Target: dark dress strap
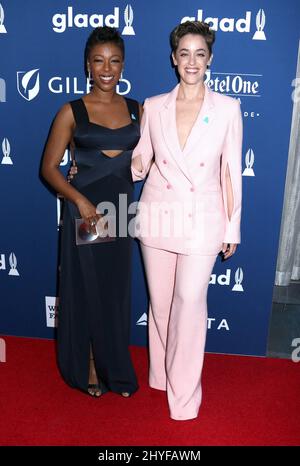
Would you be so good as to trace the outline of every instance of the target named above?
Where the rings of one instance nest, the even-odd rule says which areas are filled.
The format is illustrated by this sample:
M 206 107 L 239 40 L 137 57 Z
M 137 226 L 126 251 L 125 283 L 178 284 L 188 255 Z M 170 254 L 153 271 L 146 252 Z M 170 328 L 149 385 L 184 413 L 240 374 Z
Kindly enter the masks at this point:
M 139 104 L 136 100 L 129 98 L 125 98 L 129 112 L 131 119 L 134 123 L 139 123 L 140 118 L 139 115 Z
M 73 112 L 74 118 L 77 126 L 83 125 L 87 125 L 89 122 L 88 114 L 86 108 L 82 99 L 78 99 L 70 102 L 71 107 Z

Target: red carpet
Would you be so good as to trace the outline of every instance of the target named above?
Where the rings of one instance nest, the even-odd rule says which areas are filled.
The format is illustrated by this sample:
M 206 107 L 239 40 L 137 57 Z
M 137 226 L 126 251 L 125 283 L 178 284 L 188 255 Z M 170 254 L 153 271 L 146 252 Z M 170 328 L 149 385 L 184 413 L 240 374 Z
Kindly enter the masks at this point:
M 0 362 L 0 445 L 128 445 L 163 446 L 240 445 L 300 445 L 299 419 L 300 415 L 300 364 L 285 360 L 206 354 L 203 376 L 204 399 L 198 419 L 190 421 L 173 421 L 169 418 L 165 393 L 150 389 L 147 385 L 147 354 L 145 348 L 133 347 L 132 352 L 141 388 L 132 398 L 124 399 L 118 395 L 109 393 L 99 399 L 95 399 L 69 387 L 62 381 L 56 366 L 54 341 L 5 337 L 6 345 L 6 362 Z

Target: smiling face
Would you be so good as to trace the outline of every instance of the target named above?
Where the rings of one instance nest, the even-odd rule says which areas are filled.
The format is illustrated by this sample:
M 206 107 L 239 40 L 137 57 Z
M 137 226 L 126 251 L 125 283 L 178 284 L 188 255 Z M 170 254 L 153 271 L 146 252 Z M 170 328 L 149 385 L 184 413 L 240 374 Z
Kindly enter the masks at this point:
M 94 86 L 96 86 L 104 92 L 109 92 L 115 88 L 120 78 L 123 69 L 124 61 L 123 55 L 121 49 L 113 43 L 109 42 L 95 45 L 91 50 L 89 54 L 87 66 L 88 69 L 94 82 Z
M 185 34 L 179 41 L 176 51 L 172 53 L 173 61 L 179 73 L 181 80 L 187 84 L 197 84 L 203 81 L 207 66 L 210 65 L 212 57 L 209 52 L 205 39 L 199 34 Z

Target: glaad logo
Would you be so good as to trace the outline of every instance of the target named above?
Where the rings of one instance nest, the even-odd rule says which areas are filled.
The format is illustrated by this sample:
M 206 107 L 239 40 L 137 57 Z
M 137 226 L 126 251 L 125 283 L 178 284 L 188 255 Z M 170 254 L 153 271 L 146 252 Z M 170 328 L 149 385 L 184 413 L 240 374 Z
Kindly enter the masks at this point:
M 253 177 L 255 176 L 253 168 L 254 162 L 254 153 L 252 149 L 249 149 L 246 154 L 245 159 L 246 168 L 244 170 L 242 174 L 242 176 L 248 176 Z
M 0 338 L 0 362 L 6 362 L 6 343 L 4 339 L 2 338 Z
M 0 3 L 0 33 L 7 33 L 6 29 L 4 25 L 4 11 L 2 6 Z
M 57 327 L 58 310 L 59 306 L 59 298 L 50 296 L 45 296 L 46 316 L 47 327 Z
M 15 276 L 19 276 L 19 273 L 17 269 L 17 259 L 14 253 L 13 252 L 9 255 L 9 259 L 10 269 L 8 275 Z M 0 254 L 0 270 L 6 270 L 6 259 L 5 254 Z
M 55 14 L 52 18 L 53 31 L 57 33 L 61 33 L 65 32 L 67 28 L 74 28 L 72 27 L 83 28 L 91 27 L 93 28 L 106 25 L 112 27 L 119 28 L 120 20 L 120 11 L 119 7 L 114 7 L 113 13 L 105 16 L 102 14 L 93 14 L 89 16 L 88 14 L 74 14 L 72 6 L 67 6 L 67 13 L 61 13 Z M 123 35 L 136 35 L 132 26 L 133 20 L 133 8 L 128 4 L 125 9 L 124 14 L 125 27 L 122 32 Z
M 229 286 L 230 285 L 231 277 L 231 269 L 226 269 L 226 270 L 225 274 L 221 274 L 218 276 L 215 274 L 211 274 L 211 276 L 209 284 L 214 284 L 225 285 Z M 243 274 L 242 268 L 239 267 L 236 271 L 235 274 L 235 284 L 232 289 L 232 291 L 244 291 L 243 286 L 242 288 Z
M 6 102 L 6 84 L 3 78 L 0 78 L 0 102 Z
M 10 267 L 9 275 L 14 276 L 19 276 L 19 273 L 17 269 L 17 259 L 14 253 L 12 252 L 9 257 L 9 262 L 11 269 Z
M 34 69 L 27 72 L 21 71 L 17 71 L 17 88 L 19 93 L 22 97 L 28 101 L 32 100 L 38 95 L 40 88 L 40 82 L 39 69 Z
M 132 26 L 133 20 L 133 10 L 130 4 L 128 4 L 125 9 L 124 14 L 124 16 L 125 26 L 122 32 L 123 35 L 136 35 Z
M 263 30 L 264 29 L 266 20 L 265 19 L 265 14 L 263 9 L 260 9 L 257 14 L 256 17 L 256 27 L 257 29 L 254 35 L 253 36 L 253 40 L 266 40 L 266 38 L 265 34 Z
M 240 33 L 250 33 L 251 25 L 251 21 L 252 11 L 246 11 L 246 16 L 238 19 L 225 17 L 221 18 L 215 17 L 208 17 L 204 18 L 203 10 L 199 9 L 197 13 L 197 17 L 193 17 L 187 16 L 182 18 L 181 22 L 198 20 L 199 21 L 204 21 L 210 23 L 211 29 L 216 31 L 220 29 L 221 31 L 226 32 L 234 32 L 236 31 Z M 254 40 L 266 40 L 265 34 L 263 30 L 265 25 L 265 14 L 263 9 L 260 9 L 256 16 L 256 28 L 257 30 L 254 34 L 252 38 Z
M 142 313 L 144 314 L 137 320 L 136 325 L 143 326 L 147 326 L 148 322 L 148 318 L 146 313 Z
M 3 157 L 1 163 L 1 164 L 6 165 L 13 165 L 12 158 L 11 160 L 10 153 L 10 144 L 7 138 L 4 138 L 2 142 L 2 147 Z

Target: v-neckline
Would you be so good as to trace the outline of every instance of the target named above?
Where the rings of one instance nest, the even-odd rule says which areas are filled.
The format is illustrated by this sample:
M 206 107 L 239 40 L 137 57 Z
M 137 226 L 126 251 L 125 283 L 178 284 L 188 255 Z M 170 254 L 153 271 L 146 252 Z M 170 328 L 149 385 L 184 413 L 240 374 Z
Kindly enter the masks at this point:
M 206 88 L 204 85 L 204 95 L 201 107 L 197 113 L 197 115 L 186 139 L 183 148 L 181 148 L 177 124 L 177 98 L 180 86 L 179 88 L 178 86 L 177 96 L 176 94 L 175 103 L 175 109 L 174 113 L 175 119 L 175 127 L 177 139 L 178 146 L 182 154 L 184 153 L 187 146 L 188 142 L 197 123 L 200 118 L 205 101 L 206 97 Z

